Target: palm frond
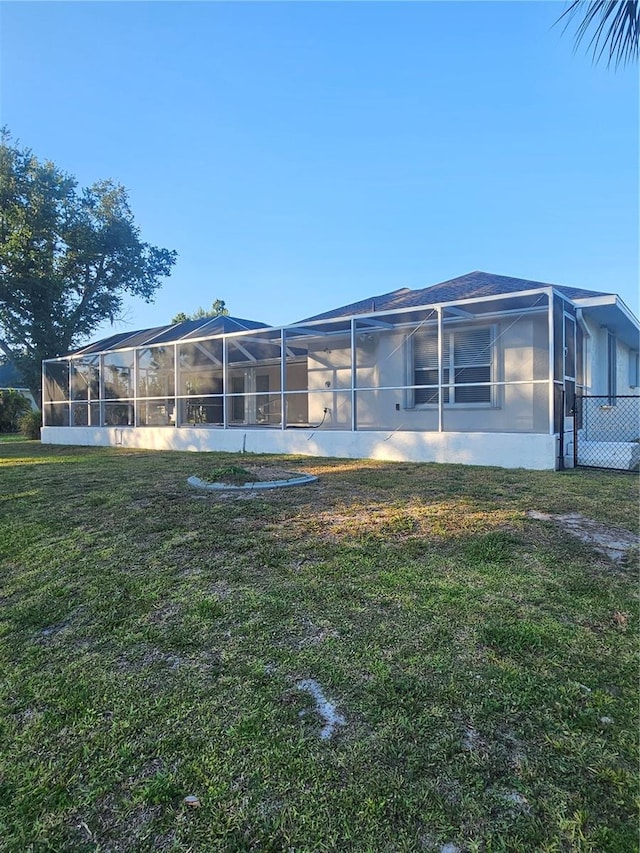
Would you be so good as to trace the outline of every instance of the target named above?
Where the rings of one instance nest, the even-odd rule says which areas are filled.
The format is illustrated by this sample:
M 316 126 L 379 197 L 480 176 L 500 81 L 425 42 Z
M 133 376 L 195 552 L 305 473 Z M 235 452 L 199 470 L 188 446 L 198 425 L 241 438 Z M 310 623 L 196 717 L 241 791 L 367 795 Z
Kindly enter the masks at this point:
M 564 32 L 572 23 L 579 22 L 575 34 L 576 49 L 590 35 L 588 49 L 592 49 L 594 62 L 598 62 L 603 56 L 608 54 L 607 67 L 613 63 L 615 68 L 637 60 L 639 52 L 640 24 L 640 5 L 638 0 L 572 0 L 569 6 L 555 23 L 565 20 Z

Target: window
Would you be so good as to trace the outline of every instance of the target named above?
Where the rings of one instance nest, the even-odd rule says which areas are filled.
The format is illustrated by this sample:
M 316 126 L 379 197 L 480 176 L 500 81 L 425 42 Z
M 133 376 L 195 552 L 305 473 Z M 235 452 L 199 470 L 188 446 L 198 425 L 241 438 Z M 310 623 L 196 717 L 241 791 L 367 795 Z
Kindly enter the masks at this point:
M 492 379 L 493 336 L 491 327 L 448 330 L 443 333 L 443 384 L 451 387 L 443 387 L 443 402 L 459 404 L 490 404 L 492 400 L 491 385 L 474 385 L 470 383 L 489 383 Z M 438 386 L 438 341 L 436 330 L 427 334 L 414 336 L 414 385 Z M 438 387 L 430 388 L 415 388 L 414 405 L 438 404 Z

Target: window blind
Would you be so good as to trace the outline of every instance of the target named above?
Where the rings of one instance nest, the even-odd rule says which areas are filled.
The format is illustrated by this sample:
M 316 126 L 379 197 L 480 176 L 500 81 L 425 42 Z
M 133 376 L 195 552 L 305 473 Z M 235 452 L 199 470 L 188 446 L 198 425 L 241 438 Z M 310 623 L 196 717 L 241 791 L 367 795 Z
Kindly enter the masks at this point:
M 491 403 L 491 387 L 487 385 L 478 385 L 471 387 L 465 387 L 465 383 L 489 383 L 491 379 L 491 369 L 493 353 L 492 331 L 490 327 L 449 330 L 443 334 L 443 382 L 447 385 L 450 381 L 450 371 L 453 366 L 453 397 L 450 399 L 449 388 L 443 390 L 443 403 Z M 423 335 L 416 335 L 414 339 L 414 385 L 438 385 L 438 339 L 436 331 Z M 438 404 L 438 389 L 415 389 L 415 404 Z

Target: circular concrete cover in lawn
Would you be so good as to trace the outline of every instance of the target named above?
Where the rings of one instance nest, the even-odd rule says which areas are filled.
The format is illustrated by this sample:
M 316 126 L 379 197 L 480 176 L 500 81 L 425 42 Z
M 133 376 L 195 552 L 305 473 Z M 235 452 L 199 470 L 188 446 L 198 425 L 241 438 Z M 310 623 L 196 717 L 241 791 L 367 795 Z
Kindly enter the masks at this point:
M 272 489 L 307 484 L 317 481 L 317 477 L 313 475 L 295 473 L 281 468 L 264 466 L 230 466 L 211 470 L 211 475 L 202 477 L 190 476 L 187 481 L 190 486 L 203 490 L 212 491 L 250 491 Z

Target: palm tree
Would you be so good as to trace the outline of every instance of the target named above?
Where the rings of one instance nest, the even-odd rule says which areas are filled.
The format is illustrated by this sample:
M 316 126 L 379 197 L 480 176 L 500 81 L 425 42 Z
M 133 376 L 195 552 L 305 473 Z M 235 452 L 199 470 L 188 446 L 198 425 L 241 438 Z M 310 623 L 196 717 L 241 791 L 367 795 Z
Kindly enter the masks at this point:
M 577 46 L 588 36 L 592 28 L 596 27 L 589 41 L 589 48 L 593 48 L 594 63 L 599 61 L 603 55 L 608 55 L 607 67 L 614 63 L 614 68 L 637 60 L 639 51 L 640 19 L 640 8 L 638 0 L 573 0 L 557 22 L 565 19 L 565 29 L 572 23 L 579 21 L 575 36 Z

